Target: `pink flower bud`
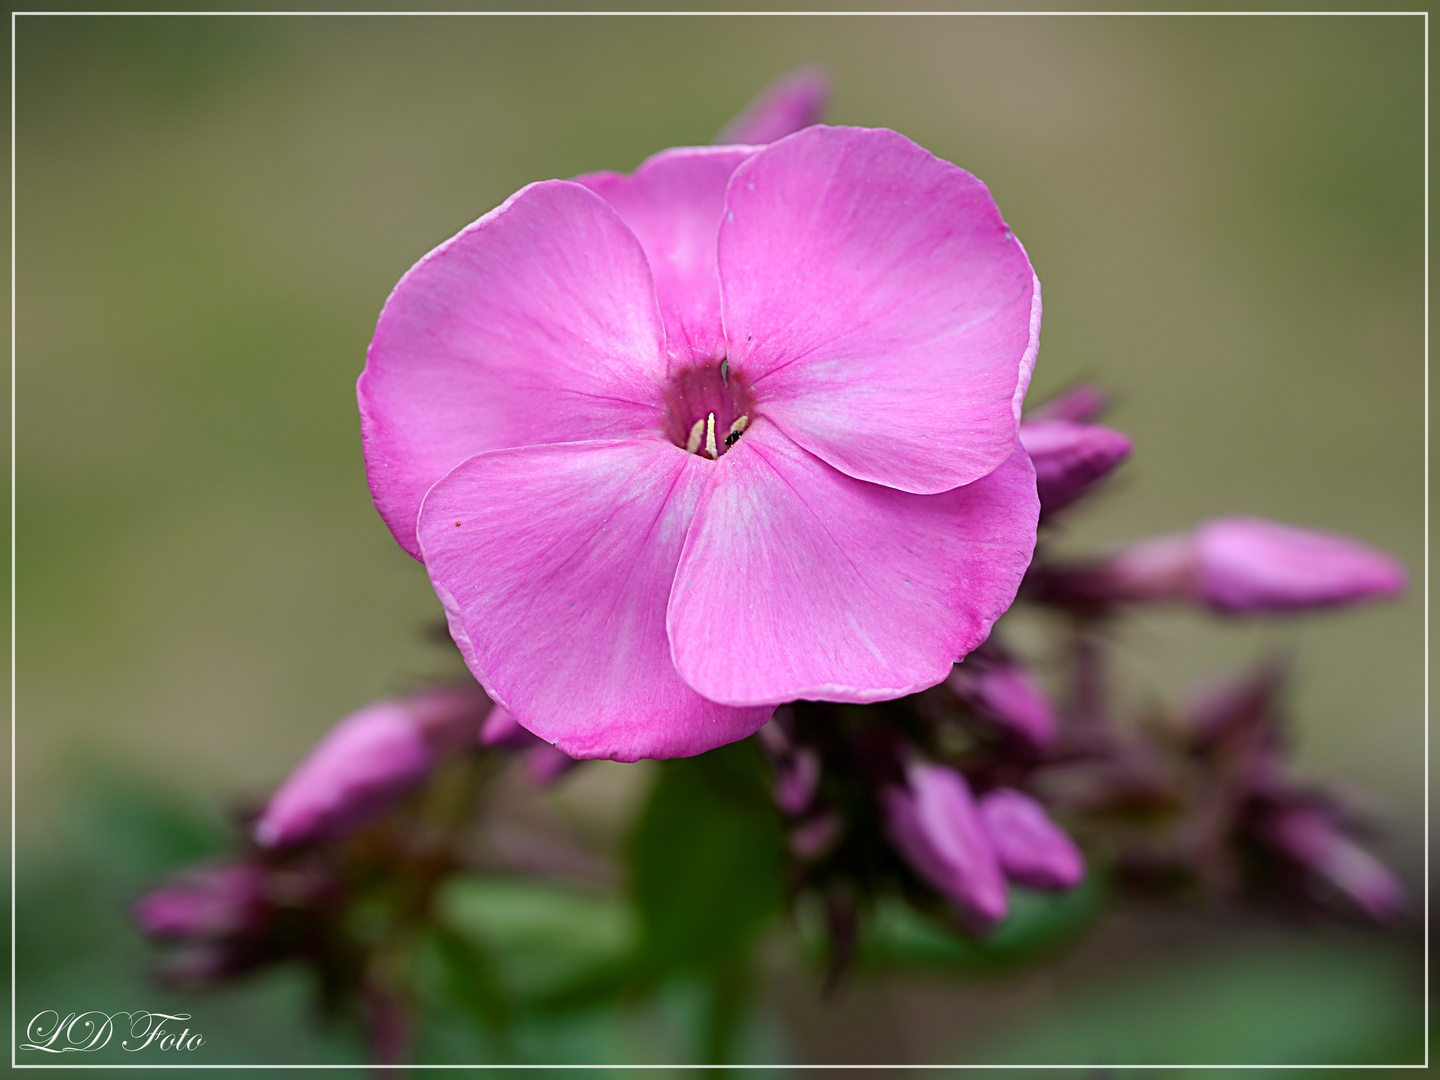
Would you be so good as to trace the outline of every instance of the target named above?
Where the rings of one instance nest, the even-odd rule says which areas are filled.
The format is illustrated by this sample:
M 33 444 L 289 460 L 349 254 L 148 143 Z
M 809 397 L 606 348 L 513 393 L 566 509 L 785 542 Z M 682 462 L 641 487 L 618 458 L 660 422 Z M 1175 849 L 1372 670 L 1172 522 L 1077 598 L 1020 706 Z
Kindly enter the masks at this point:
M 555 782 L 575 764 L 575 759 L 521 726 L 508 710 L 496 703 L 481 726 L 479 738 L 481 745 L 525 752 L 525 768 L 530 781 L 537 787 L 544 788 Z
M 1107 396 L 1097 385 L 1080 383 L 1072 386 L 1027 413 L 1027 422 L 1059 420 L 1087 423 L 1096 419 L 1108 406 Z
M 490 700 L 477 685 L 434 688 L 402 699 L 377 702 L 350 715 L 334 727 L 278 789 L 254 829 L 255 841 L 264 847 L 286 846 L 341 834 L 418 786 L 431 772 L 441 754 L 473 742 Z
M 1212 608 L 1233 613 L 1280 611 L 1346 603 L 1399 594 L 1405 587 L 1406 573 L 1397 561 L 1387 554 L 1340 535 L 1293 528 L 1257 518 L 1233 517 L 1206 522 L 1194 535 L 1200 598 Z
M 1056 580 L 1061 593 L 1097 600 L 1146 602 L 1190 599 L 1227 614 L 1279 612 L 1342 604 L 1399 594 L 1407 583 L 1404 569 L 1391 556 L 1341 535 L 1288 527 L 1258 518 L 1234 517 L 1209 521 L 1191 534 L 1172 534 L 1134 543 L 1098 566 L 1080 569 Z
M 1203 749 L 1257 732 L 1268 736 L 1256 741 L 1259 747 L 1268 747 L 1276 741 L 1279 729 L 1279 704 L 1288 676 L 1288 663 L 1276 657 L 1264 663 L 1254 670 L 1232 675 L 1209 684 L 1191 695 L 1184 714 L 1189 732 L 1195 746 Z
M 773 792 L 777 804 L 786 814 L 797 816 L 808 808 L 817 791 L 820 777 L 820 760 L 818 755 L 809 747 L 798 747 L 778 765 Z
M 161 939 L 214 938 L 229 937 L 255 929 L 264 921 L 267 911 L 264 896 L 264 869 L 258 865 L 239 864 L 203 869 L 186 875 L 144 896 L 133 905 L 132 914 L 145 934 Z
M 490 710 L 480 728 L 479 739 L 481 745 L 487 747 L 501 747 L 509 749 L 523 749 L 543 741 L 523 727 L 519 723 L 509 711 L 499 704 L 494 704 Z
M 984 925 L 998 923 L 1007 913 L 1006 885 L 999 862 L 965 779 L 951 768 L 919 762 L 906 768 L 906 787 L 890 786 L 882 794 L 890 838 L 916 874 Z
M 545 788 L 556 782 L 576 764 L 575 760 L 556 747 L 537 739 L 537 744 L 527 751 L 525 757 L 526 772 L 532 784 L 538 788 Z
M 1396 916 L 1405 906 L 1405 890 L 1391 872 L 1368 852 L 1342 833 L 1330 816 L 1317 807 L 1300 805 L 1281 808 L 1265 819 L 1260 828 L 1262 839 L 1332 885 L 1371 917 L 1379 921 L 1386 921 Z
M 838 812 L 832 809 L 823 811 L 797 825 L 789 834 L 788 845 L 791 854 L 802 861 L 813 861 L 829 853 L 839 840 L 844 830 L 844 820 Z
M 953 670 L 945 685 L 978 713 L 1036 750 L 1042 750 L 1053 744 L 1057 736 L 1057 724 L 1054 709 L 1045 691 L 1026 669 L 1010 661 L 991 661 L 980 655 L 973 654 Z
M 714 141 L 718 144 L 737 144 L 758 145 L 773 142 L 821 121 L 830 97 L 830 81 L 824 70 L 818 67 L 806 67 L 785 75 L 770 85 L 724 128 Z
M 1052 513 L 1073 502 L 1112 471 L 1131 453 L 1132 444 L 1125 434 L 1107 427 L 1057 419 L 1026 422 L 1019 427 L 1020 442 L 1034 465 L 1042 514 Z
M 1083 879 L 1085 871 L 1083 856 L 1069 836 L 1053 823 L 1042 806 L 1030 797 L 1012 789 L 999 788 L 979 799 L 979 813 L 1006 877 L 1020 884 L 1045 889 L 1070 889 Z

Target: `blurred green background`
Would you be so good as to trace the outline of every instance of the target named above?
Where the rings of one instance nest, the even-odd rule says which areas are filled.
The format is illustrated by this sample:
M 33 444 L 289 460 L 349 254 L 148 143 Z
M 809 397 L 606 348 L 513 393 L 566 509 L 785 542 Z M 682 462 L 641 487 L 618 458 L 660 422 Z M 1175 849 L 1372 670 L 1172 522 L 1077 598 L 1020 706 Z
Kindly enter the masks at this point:
M 343 713 L 449 666 L 423 629 L 440 611 L 421 569 L 398 549 L 370 506 L 352 388 L 384 297 L 413 261 L 530 180 L 628 168 L 665 146 L 705 142 L 770 79 L 802 63 L 824 64 L 835 80 L 832 122 L 894 128 L 983 178 L 1030 254 L 1045 289 L 1045 324 L 1032 401 L 1080 377 L 1114 390 L 1113 422 L 1136 442 L 1122 480 L 1071 523 L 1062 543 L 1079 550 L 1239 512 L 1353 534 L 1404 559 L 1417 583 L 1400 603 L 1310 619 L 1233 624 L 1181 612 L 1147 617 L 1124 640 L 1126 683 L 1143 703 L 1269 648 L 1296 652 L 1295 743 L 1306 770 L 1368 790 L 1385 856 L 1419 896 L 1423 810 L 1423 32 L 1420 17 L 184 17 L 20 16 L 16 28 L 17 762 L 21 1009 L 141 1008 L 143 958 L 116 907 L 171 864 L 209 849 L 234 798 L 262 795 Z M 1418 1055 L 1414 939 L 1220 922 L 1198 913 L 1125 912 L 1057 966 L 987 983 L 916 973 L 872 977 L 828 1010 L 796 971 L 781 971 L 756 1012 L 761 1059 L 884 1060 L 1412 1060 Z M 193 1007 L 216 1031 L 212 1061 L 354 1060 L 344 1033 L 308 1035 L 299 981 L 282 976 Z M 583 821 L 599 799 L 618 829 L 649 773 L 603 764 L 563 785 L 552 812 Z M 665 1057 L 641 1021 L 629 1042 L 571 1040 L 568 1059 Z

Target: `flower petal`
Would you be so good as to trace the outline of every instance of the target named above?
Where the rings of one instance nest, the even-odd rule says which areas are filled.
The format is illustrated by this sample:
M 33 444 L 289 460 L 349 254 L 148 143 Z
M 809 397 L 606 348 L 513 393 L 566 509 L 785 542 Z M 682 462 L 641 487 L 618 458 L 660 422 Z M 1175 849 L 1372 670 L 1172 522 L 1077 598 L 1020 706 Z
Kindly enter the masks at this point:
M 425 491 L 454 467 L 477 453 L 511 446 L 628 437 L 659 428 L 664 367 L 664 333 L 645 256 L 636 238 L 606 202 L 576 183 L 551 181 L 530 185 L 422 259 L 398 284 L 383 309 L 358 388 L 367 474 L 379 511 L 404 549 L 419 557 L 414 525 Z
M 674 148 L 650 157 L 631 175 L 607 172 L 584 175 L 574 179 L 607 200 L 642 243 L 652 271 L 672 357 L 683 362 L 693 357 L 703 360 L 724 356 L 716 249 L 727 183 L 736 166 L 756 151 L 755 147 L 722 146 Z
M 629 759 L 691 755 L 743 737 L 764 725 L 772 708 L 735 709 L 706 700 L 681 681 L 671 662 L 664 617 L 675 569 L 697 500 L 714 463 L 656 439 L 525 447 L 480 455 L 465 461 L 434 486 L 425 499 L 418 530 L 426 565 L 469 668 L 495 698 L 525 727 L 573 757 Z
M 753 424 L 733 449 L 715 463 L 715 481 L 704 491 L 677 571 L 667 619 L 675 664 L 684 680 L 709 699 L 739 705 L 805 699 L 863 702 L 895 698 L 942 681 L 954 662 L 985 639 L 995 619 L 1009 607 L 1034 550 L 1038 509 L 1033 468 L 1018 447 L 1000 468 L 969 486 L 924 497 L 854 479 L 831 468 L 763 419 Z
M 1041 293 L 1028 260 L 981 181 L 890 130 L 812 127 L 771 145 L 740 165 L 731 179 L 719 242 L 722 300 L 731 369 L 744 371 L 767 417 L 798 443 L 849 476 L 927 495 L 970 483 L 999 466 L 1013 450 L 1019 411 L 1038 349 Z

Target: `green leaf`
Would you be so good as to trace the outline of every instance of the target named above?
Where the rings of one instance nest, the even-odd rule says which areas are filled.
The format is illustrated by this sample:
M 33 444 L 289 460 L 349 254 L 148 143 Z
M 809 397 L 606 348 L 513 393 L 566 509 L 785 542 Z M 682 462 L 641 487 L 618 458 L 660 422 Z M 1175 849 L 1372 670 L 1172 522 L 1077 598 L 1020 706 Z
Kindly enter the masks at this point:
M 494 983 L 524 1004 L 569 991 L 579 983 L 593 979 L 596 973 L 623 968 L 635 949 L 638 936 L 634 914 L 624 899 L 541 883 L 498 879 L 464 878 L 448 883 L 437 900 L 437 914 L 444 925 L 492 962 Z
M 990 968 L 1027 961 L 1044 955 L 1072 938 L 1097 915 L 1103 906 L 1106 890 L 1098 874 L 1091 874 L 1079 887 L 1060 894 L 1010 887 L 1010 913 L 1003 923 L 985 938 L 970 937 L 944 925 L 941 921 L 918 912 L 896 897 L 878 902 L 859 949 L 861 963 L 872 966 Z
M 632 892 L 641 921 L 647 958 L 657 976 L 676 969 L 728 966 L 747 950 L 756 932 L 781 909 L 785 895 L 782 877 L 783 838 L 780 821 L 768 793 L 764 764 L 757 747 L 748 739 L 694 758 L 666 761 L 629 845 Z
M 1138 971 L 1113 971 L 1056 1004 L 1042 1020 L 1005 1033 L 980 1053 L 965 1054 L 969 1061 L 1095 1065 L 1184 1064 L 1268 1065 L 1417 1063 L 1422 1059 L 1423 985 L 1417 956 L 1405 954 L 1406 943 L 1380 935 L 1290 931 L 1261 934 L 1251 930 L 1220 947 L 1182 949 Z

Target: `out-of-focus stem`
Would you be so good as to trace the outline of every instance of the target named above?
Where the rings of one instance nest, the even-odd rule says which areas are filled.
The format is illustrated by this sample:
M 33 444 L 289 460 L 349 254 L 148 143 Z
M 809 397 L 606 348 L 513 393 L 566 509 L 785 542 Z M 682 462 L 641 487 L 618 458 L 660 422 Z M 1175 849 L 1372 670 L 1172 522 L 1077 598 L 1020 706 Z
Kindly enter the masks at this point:
M 1108 730 L 1109 682 L 1108 658 L 1105 651 L 1104 630 L 1099 620 L 1080 614 L 1073 620 L 1073 647 L 1072 690 L 1067 712 L 1068 737 L 1077 743 L 1088 744 L 1101 740 Z

